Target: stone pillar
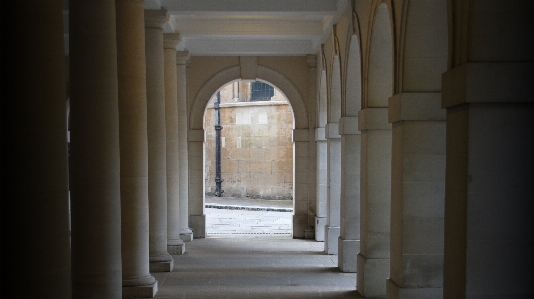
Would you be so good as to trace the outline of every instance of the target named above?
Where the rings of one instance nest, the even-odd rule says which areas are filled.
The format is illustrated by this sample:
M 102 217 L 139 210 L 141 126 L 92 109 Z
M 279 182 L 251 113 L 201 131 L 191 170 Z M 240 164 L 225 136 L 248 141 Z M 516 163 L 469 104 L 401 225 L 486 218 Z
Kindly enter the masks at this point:
M 66 80 L 61 1 L 27 1 L 23 6 L 18 2 L 2 2 L 2 71 L 1 110 L 1 193 L 2 243 L 1 248 L 2 298 L 71 298 L 71 263 L 69 218 L 66 103 L 67 99 L 65 85 Z M 120 292 L 120 273 L 108 276 L 113 280 L 109 283 Z M 76 246 L 89 241 L 79 238 L 90 231 L 80 232 L 77 225 Z M 79 270 L 81 256 L 77 251 L 75 264 Z M 97 239 L 108 232 L 99 232 Z M 83 274 L 76 270 L 77 279 Z M 112 250 L 110 256 L 121 252 Z M 104 269 L 115 264 L 102 265 Z M 89 267 L 90 272 L 99 267 Z M 107 248 L 108 243 L 99 248 Z M 77 200 L 80 191 L 77 187 Z M 118 265 L 120 271 L 120 255 Z M 81 287 L 77 283 L 76 290 Z M 80 53 L 76 51 L 77 59 Z M 111 273 L 101 273 L 105 276 Z
M 342 272 L 356 272 L 357 255 L 360 250 L 360 168 L 361 136 L 358 126 L 358 117 L 343 117 L 340 121 L 339 131 L 341 135 L 341 192 L 340 215 L 340 236 L 338 240 L 338 266 Z
M 72 236 L 71 240 L 72 260 L 72 298 L 122 298 L 121 236 L 120 171 L 118 93 L 116 24 L 115 1 L 69 1 L 70 101 L 70 126 L 71 136 L 70 148 L 71 218 Z
M 307 163 L 309 154 L 308 153 L 308 129 L 294 129 L 292 138 L 294 143 L 294 153 L 293 202 L 294 207 L 293 210 L 293 238 L 306 238 L 305 234 L 308 223 L 308 167 Z
M 189 200 L 189 204 L 190 224 L 196 238 L 205 238 L 206 234 L 206 217 L 204 213 L 205 201 L 204 182 L 205 184 L 204 175 L 205 175 L 203 162 L 204 154 L 204 149 L 205 133 L 203 129 L 197 129 L 195 130 L 189 130 L 187 135 L 188 141 L 188 147 L 189 157 L 188 161 L 189 171 L 188 170 L 189 178 L 188 184 Z
M 387 299 L 406 298 L 442 298 L 443 288 L 443 263 L 445 171 L 445 110 L 441 109 L 441 93 L 401 93 L 389 98 L 389 122 L 393 123 L 392 138 L 391 207 L 391 233 L 390 276 L 387 282 Z
M 183 241 L 188 242 L 193 240 L 193 232 L 190 227 L 189 220 L 190 211 L 189 210 L 189 173 L 188 150 L 188 122 L 187 103 L 186 66 L 190 59 L 188 51 L 177 51 L 176 56 L 177 92 L 178 118 L 178 147 L 179 153 L 178 157 L 179 161 L 179 167 L 180 215 L 180 237 Z
M 328 186 L 327 203 L 327 222 L 325 226 L 325 252 L 328 254 L 338 254 L 338 239 L 340 235 L 340 209 L 341 187 L 341 142 L 338 123 L 328 123 L 325 128 L 327 143 L 327 182 Z
M 177 255 L 183 254 L 185 250 L 185 245 L 180 236 L 180 190 L 179 186 L 180 180 L 179 176 L 178 119 L 177 90 L 176 61 L 176 46 L 180 39 L 180 35 L 175 32 L 170 34 L 164 34 L 164 69 L 165 91 L 166 146 L 166 159 L 167 165 L 166 169 L 167 185 L 167 250 L 170 254 Z
M 166 145 L 165 100 L 163 40 L 163 26 L 169 17 L 166 10 L 145 10 L 145 41 L 147 88 L 147 120 L 148 142 L 148 176 L 149 212 L 150 224 L 149 228 L 150 262 L 150 272 L 171 272 L 173 267 L 173 260 L 167 251 L 167 190 L 166 167 Z
M 315 241 L 325 241 L 325 231 L 327 215 L 327 198 L 328 194 L 327 179 L 327 140 L 325 136 L 325 128 L 318 127 L 315 132 L 315 140 L 317 144 L 317 162 L 316 203 L 315 232 Z
M 361 133 L 361 166 L 360 201 L 360 251 L 357 258 L 357 289 L 364 297 L 384 297 L 386 293 L 386 280 L 389 276 L 390 244 L 390 217 L 391 187 L 391 125 L 388 121 L 388 108 L 366 108 L 358 113 L 359 129 Z
M 147 116 L 145 46 L 144 14 L 143 1 L 116 0 L 117 36 L 118 101 L 119 109 L 120 176 L 121 196 L 121 225 L 122 229 L 121 238 L 123 298 L 153 297 L 157 291 L 157 283 L 154 277 L 149 272 L 149 231 L 147 132 Z
M 446 145 L 445 227 L 443 294 L 444 299 L 457 298 L 530 298 L 534 290 L 530 281 L 534 261 L 532 257 L 533 247 L 532 237 L 534 202 L 534 159 L 532 159 L 534 118 L 533 88 L 534 66 L 533 62 L 489 62 L 461 64 L 443 74 L 442 107 L 447 108 Z M 507 46 L 512 55 L 516 51 Z

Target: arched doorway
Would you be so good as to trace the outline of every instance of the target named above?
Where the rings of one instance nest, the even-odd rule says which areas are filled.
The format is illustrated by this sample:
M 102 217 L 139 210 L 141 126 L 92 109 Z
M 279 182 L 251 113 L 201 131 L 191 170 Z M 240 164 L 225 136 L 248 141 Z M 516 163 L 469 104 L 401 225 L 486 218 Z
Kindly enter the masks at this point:
M 221 87 L 207 104 L 204 117 L 205 145 L 204 165 L 205 179 L 206 237 L 233 237 L 292 236 L 293 186 L 293 149 L 292 132 L 294 128 L 294 118 L 292 109 L 286 97 L 279 89 L 265 81 L 250 81 L 236 80 Z

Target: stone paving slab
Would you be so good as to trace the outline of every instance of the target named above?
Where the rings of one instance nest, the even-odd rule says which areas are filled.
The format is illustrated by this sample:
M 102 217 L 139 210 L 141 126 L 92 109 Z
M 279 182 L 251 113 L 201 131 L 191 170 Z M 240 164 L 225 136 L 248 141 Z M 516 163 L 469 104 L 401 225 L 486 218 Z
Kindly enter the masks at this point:
M 175 263 L 173 271 L 169 273 L 153 273 L 159 284 L 159 290 L 155 298 L 180 299 L 200 298 L 205 299 L 217 298 L 221 299 L 294 298 L 360 298 L 355 290 L 356 282 L 356 273 L 341 273 L 337 267 L 337 255 L 326 255 L 323 251 L 324 247 L 323 243 L 311 240 L 295 239 L 288 237 L 220 238 L 209 237 L 202 239 L 195 239 L 189 243 L 185 254 L 173 256 Z

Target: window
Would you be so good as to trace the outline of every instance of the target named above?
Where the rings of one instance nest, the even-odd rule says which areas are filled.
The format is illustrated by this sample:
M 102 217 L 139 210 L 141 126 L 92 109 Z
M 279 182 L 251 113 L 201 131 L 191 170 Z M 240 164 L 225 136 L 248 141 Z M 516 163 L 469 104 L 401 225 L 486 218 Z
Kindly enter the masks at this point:
M 257 81 L 252 83 L 251 84 L 251 101 L 270 101 L 272 96 L 274 96 L 274 88 L 268 84 L 261 82 Z

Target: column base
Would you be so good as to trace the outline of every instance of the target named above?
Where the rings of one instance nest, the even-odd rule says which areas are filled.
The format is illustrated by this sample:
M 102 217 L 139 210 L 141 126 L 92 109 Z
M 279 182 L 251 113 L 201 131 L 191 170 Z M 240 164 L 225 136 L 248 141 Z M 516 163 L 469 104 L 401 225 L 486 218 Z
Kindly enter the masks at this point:
M 367 258 L 359 253 L 357 257 L 357 291 L 364 297 L 372 297 L 384 298 L 386 295 L 386 285 L 384 282 L 389 276 L 390 266 L 390 262 L 389 258 Z
M 325 227 L 325 251 L 327 254 L 331 254 L 333 255 L 338 254 L 338 239 L 340 235 L 340 227 L 326 226 Z
M 192 232 L 182 233 L 180 235 L 180 239 L 185 242 L 191 242 L 193 239 L 193 232 L 191 231 Z
M 339 236 L 338 241 L 338 266 L 342 272 L 353 273 L 357 272 L 357 256 L 360 250 L 360 240 L 346 240 Z
M 326 217 L 317 217 L 316 215 L 315 220 L 315 240 L 320 242 L 324 242 L 325 238 L 325 231 L 326 221 Z
M 304 232 L 304 235 L 305 239 L 313 239 L 315 235 L 315 232 L 314 227 L 310 226 L 306 227 L 306 228 Z
M 387 291 L 386 299 L 425 299 L 429 298 L 442 299 L 443 297 L 443 288 L 402 288 L 397 285 L 394 281 L 388 278 L 386 281 L 386 293 Z
M 206 216 L 204 215 L 190 215 L 189 219 L 192 232 L 191 238 L 192 238 L 194 233 L 194 237 L 199 238 L 205 238 L 206 236 Z
M 179 245 L 167 245 L 167 252 L 171 255 L 181 255 L 185 253 L 185 244 L 181 244 Z
M 170 261 L 156 262 L 150 262 L 149 265 L 149 270 L 151 273 L 158 272 L 172 272 L 174 264 L 174 262 L 172 258 Z
M 122 288 L 122 298 L 152 298 L 154 297 L 158 290 L 158 283 L 157 281 L 153 284 L 152 284 L 144 286 L 130 286 L 126 287 L 124 285 Z
M 293 215 L 293 238 L 305 238 L 305 232 L 306 228 L 308 225 L 308 219 L 306 214 L 299 214 L 297 215 Z

